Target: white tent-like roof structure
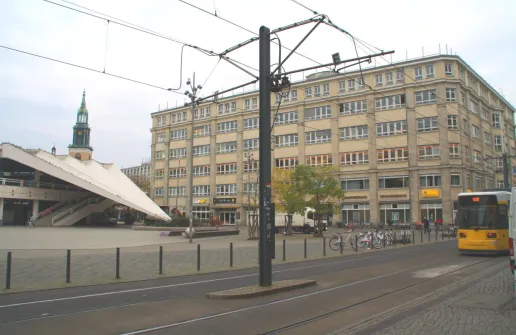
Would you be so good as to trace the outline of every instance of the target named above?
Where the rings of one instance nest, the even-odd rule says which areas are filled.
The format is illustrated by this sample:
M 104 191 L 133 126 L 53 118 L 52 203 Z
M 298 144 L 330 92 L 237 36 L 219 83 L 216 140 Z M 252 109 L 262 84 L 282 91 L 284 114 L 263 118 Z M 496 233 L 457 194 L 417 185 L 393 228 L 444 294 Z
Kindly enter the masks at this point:
M 153 218 L 166 221 L 171 221 L 170 217 L 157 205 L 117 167 L 113 164 L 103 164 L 93 160 L 81 161 L 67 155 L 53 155 L 43 150 L 25 150 L 19 147 L 9 143 L 2 143 L 0 146 L 0 158 L 7 158 L 13 160 L 42 172 L 60 179 L 96 194 L 132 208 L 144 213 Z

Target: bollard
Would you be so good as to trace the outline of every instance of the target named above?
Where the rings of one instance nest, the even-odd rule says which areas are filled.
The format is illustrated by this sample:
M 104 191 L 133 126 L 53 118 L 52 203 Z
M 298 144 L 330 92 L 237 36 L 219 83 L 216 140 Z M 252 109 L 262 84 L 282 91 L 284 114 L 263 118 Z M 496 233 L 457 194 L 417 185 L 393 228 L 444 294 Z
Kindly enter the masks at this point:
M 386 244 L 386 233 L 384 233 L 383 238 L 383 247 L 385 250 Z
M 421 243 L 423 243 L 423 232 L 421 229 L 420 231 Z
M 441 235 L 443 241 L 444 239 L 444 229 L 441 229 Z
M 163 273 L 163 246 L 159 246 L 159 275 L 162 275 Z
M 432 230 L 428 229 L 428 242 L 432 241 L 431 240 L 431 231 Z
M 415 232 L 416 231 L 412 230 L 412 244 L 415 244 Z
M 341 239 L 340 248 L 340 253 L 343 254 L 343 242 Z
M 306 260 L 307 256 L 307 240 L 305 237 L 304 242 L 304 257 Z
M 69 284 L 71 280 L 71 250 L 69 249 L 67 249 L 66 256 L 66 283 Z
M 11 276 L 12 258 L 12 253 L 8 251 L 7 256 L 6 270 L 5 285 L 5 289 L 11 289 Z
M 200 264 L 201 266 L 200 255 L 201 249 L 200 249 L 201 247 L 199 243 L 197 246 L 197 271 L 200 271 Z
M 323 237 L 323 256 L 326 256 L 326 237 Z
M 438 241 L 438 231 L 436 228 L 436 231 L 435 240 Z
M 355 252 L 358 252 L 358 235 L 355 235 Z
M 233 267 L 233 244 L 234 243 L 230 242 L 230 267 Z
M 118 246 L 116 249 L 116 279 L 120 279 L 120 249 Z
M 397 239 L 395 231 L 393 234 L 394 234 L 394 247 L 398 246 L 397 245 L 397 240 L 396 242 Z
M 283 261 L 286 261 L 286 241 L 287 240 L 283 239 Z

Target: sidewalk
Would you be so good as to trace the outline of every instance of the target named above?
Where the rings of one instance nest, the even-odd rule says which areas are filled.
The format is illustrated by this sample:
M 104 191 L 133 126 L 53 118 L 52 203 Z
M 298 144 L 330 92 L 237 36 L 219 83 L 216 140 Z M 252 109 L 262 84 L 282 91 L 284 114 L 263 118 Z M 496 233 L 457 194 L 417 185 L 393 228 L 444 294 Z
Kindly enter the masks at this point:
M 408 335 L 419 334 L 465 334 L 469 335 L 476 334 L 504 335 L 516 333 L 516 302 L 514 301 L 507 306 L 497 309 L 497 303 L 514 294 L 513 289 L 514 284 L 508 266 L 504 270 L 494 273 L 492 277 L 477 284 L 461 294 L 445 299 L 440 303 L 416 315 L 404 319 L 380 331 L 372 334 L 379 335 L 399 335 L 404 334 Z

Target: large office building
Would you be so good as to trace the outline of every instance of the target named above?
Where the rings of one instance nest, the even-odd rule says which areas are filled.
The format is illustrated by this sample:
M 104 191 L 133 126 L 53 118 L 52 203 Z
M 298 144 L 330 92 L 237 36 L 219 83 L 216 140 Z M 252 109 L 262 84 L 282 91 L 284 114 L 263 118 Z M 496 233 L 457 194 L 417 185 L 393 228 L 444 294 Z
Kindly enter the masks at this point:
M 152 170 L 151 161 L 149 160 L 142 160 L 141 164 L 137 166 L 134 166 L 126 168 L 121 168 L 121 172 L 123 173 L 131 179 L 136 178 L 146 179 L 150 179 L 152 175 Z
M 459 192 L 503 187 L 503 154 L 515 155 L 513 107 L 459 56 L 438 55 L 343 74 L 328 72 L 311 74 L 304 81 L 291 84 L 291 90 L 284 97 L 277 112 L 279 96 L 271 92 L 274 119 L 273 138 L 273 164 L 275 168 L 287 169 L 302 164 L 313 166 L 333 166 L 346 195 L 334 220 L 378 222 L 394 221 L 409 222 L 426 217 L 432 220 L 441 218 L 446 222 L 453 220 Z M 245 224 L 249 190 L 253 192 L 257 180 L 258 156 L 259 97 L 258 91 L 221 98 L 217 101 L 199 105 L 192 116 L 188 107 L 176 108 L 152 113 L 152 167 L 155 172 L 151 192 L 152 199 L 160 206 L 188 208 L 188 188 L 193 187 L 195 216 L 204 218 L 213 215 L 230 224 Z M 189 148 L 188 137 L 194 135 L 194 148 Z M 187 155 L 193 155 L 193 166 L 188 166 Z M 193 173 L 193 185 L 188 185 L 188 173 Z M 509 162 L 511 174 L 514 161 Z M 252 153 L 252 161 L 247 158 Z

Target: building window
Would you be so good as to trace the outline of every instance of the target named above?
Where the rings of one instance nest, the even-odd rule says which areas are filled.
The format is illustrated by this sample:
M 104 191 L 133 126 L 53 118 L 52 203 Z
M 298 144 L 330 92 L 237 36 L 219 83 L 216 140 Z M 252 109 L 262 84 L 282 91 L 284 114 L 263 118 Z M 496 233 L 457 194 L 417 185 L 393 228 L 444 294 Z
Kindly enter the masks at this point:
M 186 176 L 186 168 L 174 168 L 169 170 L 169 178 L 182 178 Z
M 446 98 L 447 102 L 455 102 L 456 100 L 456 89 L 454 88 L 446 88 Z
M 286 124 L 297 123 L 298 121 L 298 112 L 296 111 L 290 111 L 292 112 L 287 112 L 279 113 L 276 118 L 275 123 L 277 125 Z
M 216 195 L 220 196 L 235 195 L 237 194 L 237 184 L 217 184 L 216 187 Z
M 438 121 L 438 117 L 429 117 L 427 118 L 423 118 L 417 119 L 417 131 L 420 132 L 425 132 L 438 130 L 438 125 L 439 127 Z
M 193 146 L 193 156 L 205 156 L 210 155 L 211 151 L 210 145 L 208 144 L 208 145 Z
M 276 169 L 277 168 L 284 169 L 288 169 L 295 168 L 298 164 L 298 158 L 296 157 L 291 157 L 289 158 L 277 158 L 275 162 Z
M 404 72 L 402 71 L 397 71 L 396 74 L 396 82 L 399 83 L 403 83 L 404 81 Z
M 255 129 L 259 127 L 259 117 L 255 117 L 257 118 L 252 118 L 244 119 L 244 129 Z
M 475 177 L 475 189 L 477 189 L 478 190 L 483 188 L 483 182 L 482 178 L 478 177 Z
M 217 175 L 232 174 L 238 173 L 237 172 L 237 163 L 235 162 L 233 163 L 227 163 L 217 164 Z
M 232 103 L 219 104 L 218 107 L 218 115 L 223 115 L 232 113 L 236 112 L 236 102 L 230 102 Z
M 369 178 L 363 178 L 359 179 L 351 179 L 341 180 L 341 189 L 349 191 L 354 190 L 369 190 Z
M 311 98 L 312 96 L 312 88 L 310 87 L 306 87 L 305 90 L 305 98 Z
M 504 189 L 505 188 L 504 185 L 504 181 L 502 180 L 497 180 L 496 183 L 496 188 L 500 189 Z
M 489 119 L 489 111 L 485 109 L 482 109 L 481 118 L 482 119 L 486 121 L 490 120 Z
M 185 158 L 186 156 L 186 148 L 179 148 L 175 149 L 170 149 L 169 155 L 170 159 L 178 159 Z
M 428 90 L 416 92 L 415 95 L 416 105 L 431 104 L 437 103 L 436 90 L 434 89 L 430 90 Z
M 220 133 L 224 133 L 233 132 L 237 131 L 237 121 L 227 121 L 229 122 L 225 122 L 217 123 L 217 132 Z
M 329 95 L 330 93 L 330 85 L 328 84 L 323 84 L 323 95 Z
M 331 141 L 331 130 L 327 129 L 329 130 L 321 130 L 308 132 L 305 134 L 306 140 L 306 144 L 326 143 Z
M 383 74 L 378 74 L 380 75 L 375 75 L 375 85 L 378 86 L 383 86 Z
M 355 81 L 354 79 L 350 79 L 349 81 L 348 79 L 348 90 L 351 91 L 355 90 Z
M 450 158 L 460 158 L 460 147 L 459 143 L 450 143 L 449 146 L 449 154 Z
M 469 131 L 469 125 L 468 127 L 469 123 L 468 120 L 465 118 L 463 118 L 463 129 L 465 133 L 468 133 Z
M 158 116 L 157 119 L 157 126 L 162 126 L 166 125 L 166 116 Z
M 318 85 L 316 86 L 314 86 L 314 91 L 313 89 L 314 96 L 320 96 L 320 86 Z
M 472 157 L 474 163 L 479 164 L 480 162 L 481 153 L 479 151 L 475 150 L 473 150 Z
M 205 125 L 203 126 L 197 126 L 193 128 L 194 137 L 210 136 L 211 134 L 211 125 Z
M 418 158 L 422 160 L 429 159 L 439 159 L 440 157 L 440 148 L 439 144 L 435 144 L 431 145 L 426 145 L 418 146 Z
M 156 154 L 156 160 L 164 160 L 165 158 L 165 156 L 164 151 L 157 151 Z
M 168 190 L 168 195 L 171 197 L 175 197 L 186 196 L 186 187 L 184 186 L 180 186 L 178 187 L 169 187 Z
M 349 165 L 364 164 L 368 164 L 369 162 L 369 155 L 368 151 L 358 151 L 354 152 L 350 152 L 342 153 L 340 155 L 340 163 L 342 166 Z
M 378 182 L 378 188 L 381 189 L 401 188 L 405 188 L 409 187 L 409 177 L 407 176 L 388 176 L 384 177 L 379 177 Z
M 342 219 L 344 223 L 357 222 L 366 223 L 370 222 L 370 204 L 342 204 L 341 211 L 342 215 Z
M 227 153 L 236 152 L 237 150 L 237 144 L 236 140 L 231 142 L 217 143 L 217 153 Z
M 426 68 L 426 77 L 429 78 L 434 78 L 435 76 L 434 65 L 427 65 Z
M 446 63 L 445 66 L 445 75 L 448 76 L 453 76 L 453 67 L 452 63 Z
M 459 129 L 458 128 L 458 122 L 457 115 L 448 115 L 448 129 L 453 130 Z
M 385 72 L 386 84 L 389 85 L 390 85 L 394 84 L 393 75 L 393 73 L 391 72 L 387 72 L 386 74 Z
M 382 123 L 377 123 L 376 126 L 376 131 L 377 137 L 380 137 L 407 134 L 407 122 L 406 120 L 402 120 L 400 121 L 394 121 Z
M 419 177 L 419 181 L 420 187 L 437 187 L 441 186 L 441 175 L 439 174 L 429 174 L 427 175 L 420 175 Z
M 194 196 L 209 196 L 210 194 L 210 185 L 195 185 L 197 186 L 193 186 L 193 191 L 192 189 L 193 195 Z
M 251 109 L 251 102 L 250 104 L 251 100 L 249 99 L 245 99 L 244 102 L 244 110 L 246 110 L 246 111 Z
M 163 179 L 164 177 L 164 170 L 156 170 L 155 173 L 155 178 L 158 179 Z
M 423 78 L 423 72 L 422 67 L 418 67 L 414 68 L 414 76 L 416 80 L 422 80 Z
M 407 161 L 409 155 L 407 146 L 403 148 L 399 148 L 379 149 L 377 151 L 377 159 L 379 163 L 384 162 L 392 162 Z
M 187 120 L 187 112 L 185 111 L 183 112 L 179 112 L 171 113 L 171 123 L 173 124 L 177 123 L 186 122 Z
M 314 120 L 330 118 L 331 116 L 331 107 L 332 106 L 328 105 L 327 106 L 323 106 L 307 109 L 305 111 L 305 120 Z
M 244 150 L 258 150 L 259 148 L 259 139 L 257 138 L 253 138 L 255 139 L 248 139 L 244 140 Z
M 494 137 L 494 143 L 495 151 L 498 152 L 502 152 L 503 146 L 502 141 L 502 137 L 497 135 L 495 136 Z
M 478 115 L 478 104 L 475 102 L 470 100 L 470 110 L 473 114 Z
M 451 174 L 451 186 L 461 186 L 461 175 L 459 174 Z
M 298 134 L 285 134 L 287 135 L 282 135 L 276 136 L 276 140 L 275 143 L 277 147 L 281 147 L 294 146 L 298 145 Z
M 203 108 L 199 108 L 195 110 L 194 111 L 194 119 L 197 120 L 203 119 L 210 118 L 211 114 L 211 108 L 209 107 L 205 107 Z
M 193 169 L 193 176 L 209 176 L 211 170 L 210 165 L 201 165 L 199 166 L 194 166 Z
M 402 94 L 401 95 L 385 96 L 387 97 L 377 98 L 376 101 L 376 110 L 384 110 L 391 109 L 400 108 L 405 105 L 405 96 L 406 95 Z
M 248 193 L 253 194 L 258 194 L 259 192 L 258 183 L 253 183 L 247 182 L 243 184 L 243 193 L 248 194 Z
M 186 128 L 184 129 L 180 129 L 171 131 L 170 136 L 171 140 L 175 140 L 186 139 L 187 137 L 187 130 Z
M 461 97 L 461 103 L 462 105 L 466 105 L 466 96 L 465 92 L 461 91 L 460 93 Z
M 352 115 L 364 113 L 367 111 L 367 101 L 365 100 L 361 100 L 359 101 L 355 101 L 343 103 L 339 105 L 340 109 L 340 115 Z
M 472 132 L 472 137 L 478 139 L 480 136 L 480 128 L 477 126 L 473 124 L 472 124 L 471 128 Z
M 259 168 L 259 161 L 255 160 L 252 160 L 254 161 L 246 162 L 244 160 L 243 168 L 244 172 L 257 172 Z
M 160 188 L 156 188 L 155 191 L 155 196 L 158 197 L 163 197 L 164 195 L 164 188 L 162 187 L 158 187 Z
M 339 93 L 343 93 L 345 92 L 346 82 L 347 81 L 339 81 Z
M 290 92 L 290 100 L 293 101 L 297 101 L 297 91 L 296 89 L 292 89 Z
M 166 140 L 166 134 L 164 133 L 161 133 L 157 134 L 157 141 L 158 143 L 165 142 Z
M 501 127 L 501 114 L 499 113 L 492 113 L 492 124 L 494 128 L 500 129 Z
M 313 167 L 330 166 L 332 165 L 332 154 L 325 154 L 321 155 L 316 155 L 306 156 L 306 164 Z
M 368 138 L 368 126 L 366 125 L 363 125 L 359 126 L 352 126 L 348 127 L 340 128 L 339 132 L 340 136 L 340 140 L 346 140 L 363 139 Z

